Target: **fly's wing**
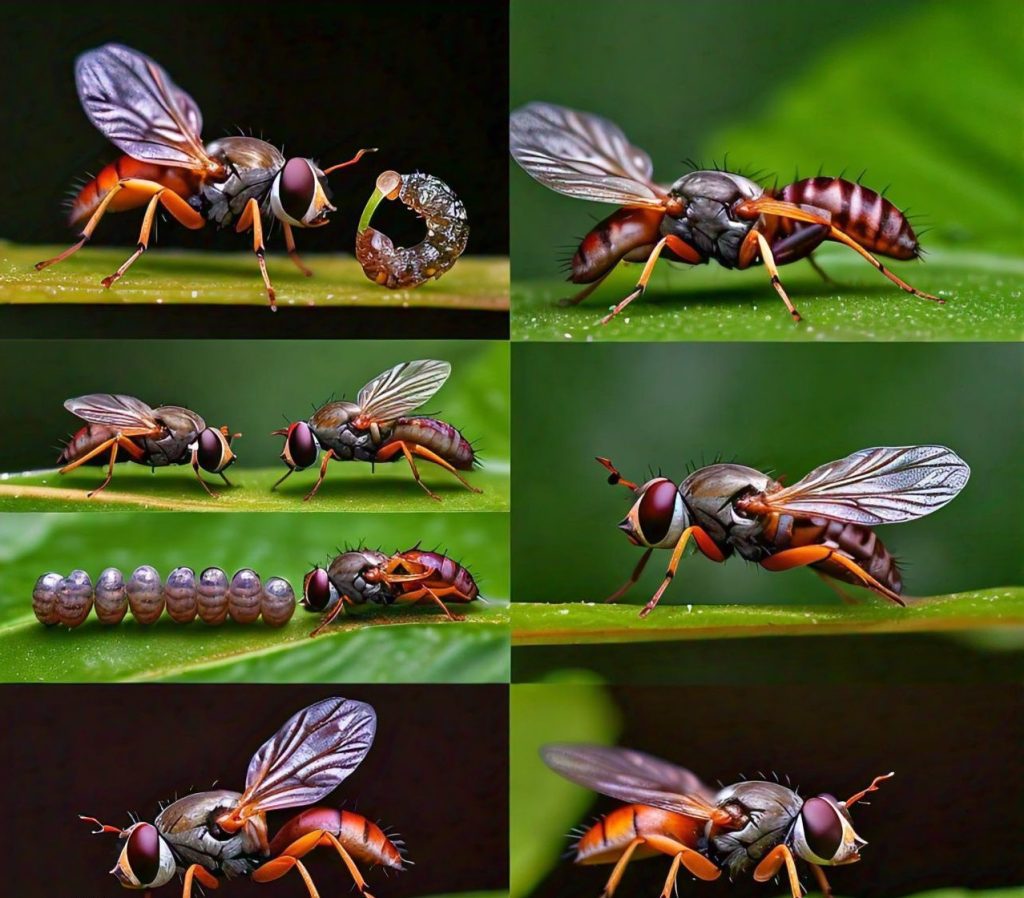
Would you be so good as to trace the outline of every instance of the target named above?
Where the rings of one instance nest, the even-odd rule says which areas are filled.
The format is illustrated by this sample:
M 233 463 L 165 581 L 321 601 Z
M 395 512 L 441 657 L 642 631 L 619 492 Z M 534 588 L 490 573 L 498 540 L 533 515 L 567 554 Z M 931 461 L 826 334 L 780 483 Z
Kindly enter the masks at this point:
M 190 96 L 175 85 L 165 70 L 150 58 L 123 45 L 107 44 L 78 56 L 75 66 L 76 85 L 82 106 L 93 125 L 122 151 L 134 158 L 158 164 L 201 170 L 212 170 L 220 167 L 206 154 L 201 140 L 202 116 L 198 106 Z
M 331 698 L 316 703 L 296 713 L 253 755 L 248 768 L 245 790 L 232 816 L 241 820 L 271 810 L 309 805 L 317 802 L 332 791 L 355 770 L 370 749 L 375 735 L 376 717 L 374 709 L 365 703 L 339 698 Z
M 758 505 L 771 512 L 787 513 L 802 517 L 817 516 L 854 524 L 873 525 L 905 522 L 927 515 L 946 505 L 965 487 L 970 475 L 969 466 L 951 450 L 942 446 L 913 446 L 909 447 L 883 447 L 860 450 L 842 459 L 820 466 L 792 486 L 757 498 Z
M 510 152 L 518 164 L 536 180 L 553 190 L 571 197 L 623 205 L 663 207 L 666 197 L 664 191 L 652 182 L 653 166 L 650 157 L 642 150 L 631 144 L 618 126 L 601 117 L 546 103 L 530 103 L 510 115 Z
M 90 394 L 66 400 L 64 406 L 68 411 L 89 423 L 107 425 L 127 431 L 139 431 L 147 432 L 159 429 L 161 425 L 156 419 L 156 414 L 153 409 L 139 399 L 127 395 L 115 394 Z
M 423 405 L 440 390 L 450 375 L 451 365 L 447 362 L 435 360 L 418 360 L 400 364 L 384 372 L 365 385 L 358 394 L 357 401 L 361 413 L 360 417 L 366 421 L 389 422 Z
M 626 802 L 650 805 L 701 820 L 708 820 L 715 810 L 712 791 L 691 771 L 642 752 L 629 749 L 585 744 L 552 744 L 542 747 L 541 755 L 546 764 L 566 779 L 597 792 Z

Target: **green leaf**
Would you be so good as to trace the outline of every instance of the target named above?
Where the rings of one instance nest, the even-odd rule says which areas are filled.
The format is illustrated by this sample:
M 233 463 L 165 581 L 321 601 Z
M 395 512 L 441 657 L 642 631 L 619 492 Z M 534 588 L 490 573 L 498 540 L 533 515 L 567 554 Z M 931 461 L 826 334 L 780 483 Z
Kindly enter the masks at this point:
M 252 254 L 153 250 L 138 261 L 124 278 L 108 290 L 99 283 L 123 262 L 130 251 L 89 246 L 61 263 L 37 272 L 33 264 L 56 255 L 64 246 L 24 246 L 0 241 L 0 302 L 14 303 L 203 304 L 268 306 L 268 301 Z M 285 256 L 268 256 L 268 267 L 280 306 L 424 307 L 500 311 L 508 310 L 508 262 L 507 258 L 470 256 L 462 258 L 444 277 L 412 290 L 387 290 L 369 281 L 354 258 L 339 255 L 310 257 L 306 260 L 316 275 L 310 279 L 302 275 Z
M 713 605 L 659 606 L 646 618 L 639 617 L 640 605 L 514 603 L 511 610 L 513 646 L 663 641 L 770 636 L 781 636 L 936 632 L 1024 626 L 1024 587 L 1003 587 L 911 600 L 905 609 L 887 601 L 870 599 L 858 605 Z
M 828 246 L 815 254 L 821 265 L 842 286 L 826 285 L 806 263 L 784 268 L 781 272 L 787 291 L 804 320 L 794 324 L 762 268 L 736 272 L 711 265 L 688 269 L 672 266 L 657 267 L 647 293 L 606 326 L 599 323 L 609 307 L 632 291 L 640 269 L 635 266 L 621 266 L 601 285 L 596 294 L 578 306 L 560 307 L 556 302 L 579 289 L 563 281 L 517 281 L 513 287 L 513 339 L 560 341 L 637 340 L 891 341 L 1018 340 L 1024 337 L 1024 260 L 969 250 L 937 250 L 928 256 L 928 265 L 894 264 L 892 270 L 918 288 L 946 299 L 944 305 L 904 294 L 849 249 Z
M 205 493 L 189 467 L 151 470 L 135 465 L 117 466 L 111 485 L 91 499 L 86 495 L 103 481 L 104 469 L 83 467 L 61 476 L 55 470 L 0 475 L 0 511 L 122 511 L 133 508 L 160 511 L 287 511 L 352 512 L 506 511 L 509 506 L 509 462 L 489 459 L 486 468 L 469 474 L 467 479 L 483 493 L 472 493 L 443 471 L 424 464 L 421 469 L 428 486 L 442 498 L 440 502 L 431 499 L 413 479 L 410 472 L 395 466 L 380 466 L 372 473 L 368 464 L 331 464 L 322 488 L 310 502 L 302 501 L 316 481 L 316 470 L 295 473 L 276 490 L 270 489 L 287 469 L 230 469 L 231 488 L 204 474 L 217 496 L 213 499 Z
M 143 513 L 121 513 L 97 517 L 80 514 L 19 514 L 0 517 L 0 676 L 9 681 L 109 681 L 167 679 L 263 682 L 508 682 L 508 524 L 506 515 L 475 514 L 344 515 L 330 520 L 321 516 L 266 513 L 227 517 L 182 513 L 171 518 Z M 94 580 L 103 568 L 114 565 L 127 574 L 140 564 L 152 564 L 163 576 L 180 564 L 200 570 L 213 564 L 231 572 L 249 566 L 265 577 L 284 576 L 300 593 L 303 575 L 315 563 L 324 563 L 343 542 L 404 549 L 421 540 L 425 546 L 443 545 L 471 568 L 488 602 L 455 608 L 467 619 L 449 623 L 427 608 L 392 608 L 346 618 L 313 640 L 308 634 L 320 618 L 299 608 L 288 626 L 275 630 L 262 624 L 178 625 L 165 616 L 153 626 L 142 627 L 129 617 L 113 628 L 100 625 L 94 616 L 75 630 L 39 625 L 31 611 L 31 593 L 36 578 L 45 571 L 87 570 Z

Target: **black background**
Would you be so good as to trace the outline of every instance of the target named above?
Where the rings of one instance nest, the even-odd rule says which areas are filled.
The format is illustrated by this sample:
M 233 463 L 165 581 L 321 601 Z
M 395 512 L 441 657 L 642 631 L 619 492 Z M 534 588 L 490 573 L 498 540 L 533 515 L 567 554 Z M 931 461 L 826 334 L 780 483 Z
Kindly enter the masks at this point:
M 387 878 L 380 869 L 363 871 L 376 898 L 394 898 L 477 889 L 505 890 L 508 878 L 507 687 L 501 686 L 422 687 L 418 686 L 375 687 L 170 685 L 112 686 L 0 686 L 0 707 L 6 725 L 1 757 L 5 780 L 4 845 L 16 862 L 6 865 L 3 894 L 29 896 L 125 894 L 109 874 L 119 850 L 115 837 L 94 835 L 75 815 L 88 814 L 114 825 L 127 826 L 129 810 L 152 821 L 160 801 L 209 788 L 242 789 L 249 758 L 295 711 L 334 694 L 371 703 L 379 716 L 375 744 L 359 768 L 321 804 L 346 807 L 393 828 L 405 838 L 414 867 Z M 326 849 L 311 853 L 307 864 L 323 896 L 355 894 L 342 863 Z M 295 872 L 265 886 L 242 879 L 223 884 L 217 895 L 294 896 L 306 893 Z M 291 815 L 287 811 L 270 814 L 271 832 Z M 156 894 L 181 892 L 173 882 Z
M 1022 884 L 1019 809 L 1024 801 L 1020 748 L 1024 734 L 1021 686 L 957 687 L 908 687 L 892 684 L 878 687 L 679 687 L 613 688 L 612 694 L 624 719 L 619 744 L 644 750 L 690 768 L 712 786 L 767 774 L 789 775 L 804 797 L 826 791 L 844 799 L 868 785 L 874 776 L 895 770 L 896 776 L 852 810 L 856 831 L 869 842 L 859 863 L 825 871 L 837 895 L 877 898 L 904 895 L 945 886 L 981 888 Z M 534 898 L 599 894 L 611 867 L 578 867 L 562 861 L 534 893 Z M 730 884 L 726 876 L 713 883 L 694 883 L 681 876 L 680 894 L 709 898 L 735 898 L 787 894 L 785 886 L 768 887 L 745 876 Z M 630 863 L 620 890 L 621 897 L 658 895 L 667 873 L 668 858 Z M 593 809 L 604 814 L 618 803 L 601 798 Z M 804 882 L 816 890 L 808 872 Z

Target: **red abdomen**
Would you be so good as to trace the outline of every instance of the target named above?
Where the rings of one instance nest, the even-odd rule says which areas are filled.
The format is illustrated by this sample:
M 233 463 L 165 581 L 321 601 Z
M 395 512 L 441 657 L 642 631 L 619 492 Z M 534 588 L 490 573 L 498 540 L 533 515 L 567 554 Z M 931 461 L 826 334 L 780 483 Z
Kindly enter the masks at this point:
M 400 849 L 384 832 L 381 828 L 367 818 L 353 812 L 323 807 L 313 807 L 305 810 L 288 820 L 277 833 L 270 844 L 270 857 L 276 856 L 298 838 L 314 830 L 323 830 L 334 835 L 356 862 L 372 865 L 382 865 L 398 870 L 405 869 Z
M 627 258 L 633 251 L 642 250 L 641 258 L 645 258 L 660 238 L 660 225 L 665 213 L 655 209 L 626 207 L 616 211 L 595 226 L 584 238 L 571 261 L 571 282 L 580 284 L 591 283 L 610 271 L 620 261 Z
M 581 836 L 575 847 L 576 854 L 575 863 L 586 865 L 613 863 L 621 857 L 622 853 L 635 838 L 656 835 L 665 836 L 693 849 L 697 849 L 704 826 L 702 822 L 676 813 L 644 805 L 633 804 L 618 808 L 600 819 Z M 633 855 L 636 858 L 652 857 L 660 853 L 640 844 Z
M 456 428 L 444 422 L 430 418 L 399 418 L 392 432 L 389 442 L 400 441 L 415 443 L 433 452 L 457 469 L 470 470 L 474 467 L 475 456 L 472 447 Z M 381 448 L 389 444 L 385 443 Z
M 791 203 L 813 206 L 830 212 L 834 225 L 872 252 L 898 259 L 909 260 L 919 255 L 919 244 L 912 228 L 904 214 L 880 194 L 859 184 L 839 178 L 817 177 L 798 181 L 787 186 L 778 194 L 778 198 Z M 789 234 L 808 225 L 782 218 L 779 229 L 785 234 Z
M 57 460 L 57 465 L 64 465 L 69 464 L 85 455 L 104 442 L 116 435 L 116 428 L 104 425 L 88 424 L 75 433 L 69 440 L 61 452 Z M 98 455 L 85 464 L 101 465 L 109 462 L 109 450 Z M 121 454 L 118 461 L 130 461 L 130 456 L 126 454 Z
M 791 534 L 788 544 L 781 548 L 824 544 L 836 547 L 882 584 L 897 594 L 902 593 L 902 577 L 895 560 L 872 529 L 864 526 L 816 518 L 792 522 L 790 517 Z M 859 586 L 863 585 L 859 578 L 845 567 L 830 561 L 826 561 L 812 566 L 836 579 Z M 780 533 L 785 532 L 787 516 L 780 516 Z
M 197 173 L 180 167 L 160 166 L 138 160 L 128 156 L 122 156 L 105 167 L 81 189 L 73 201 L 69 213 L 69 222 L 72 227 L 83 225 L 96 209 L 104 197 L 120 180 L 129 178 L 154 181 L 167 187 L 187 199 L 197 191 L 199 179 Z M 151 197 L 128 191 L 121 191 L 111 202 L 107 209 L 112 212 L 124 211 L 144 205 Z
M 471 573 L 465 568 L 449 557 L 439 553 L 413 549 L 400 553 L 402 558 L 412 564 L 417 564 L 434 573 L 435 578 L 446 584 L 456 587 L 463 596 L 457 599 L 450 597 L 445 597 L 454 601 L 471 601 L 479 597 L 479 590 Z

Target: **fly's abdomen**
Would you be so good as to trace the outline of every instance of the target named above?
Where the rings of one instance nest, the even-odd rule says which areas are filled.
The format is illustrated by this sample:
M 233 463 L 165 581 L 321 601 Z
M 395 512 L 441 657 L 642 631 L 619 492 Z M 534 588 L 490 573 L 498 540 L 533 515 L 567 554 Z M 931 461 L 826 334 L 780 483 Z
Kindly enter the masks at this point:
M 576 283 L 591 283 L 610 271 L 618 262 L 637 249 L 654 246 L 660 238 L 659 229 L 664 213 L 658 210 L 626 207 L 615 212 L 595 226 L 584 238 L 572 259 L 570 281 Z
M 390 436 L 389 443 L 400 441 L 418 444 L 434 453 L 459 470 L 470 470 L 474 467 L 475 456 L 473 448 L 455 427 L 437 419 L 416 417 L 398 419 Z
M 61 452 L 57 460 L 58 465 L 70 464 L 93 450 L 116 434 L 116 429 L 105 425 L 89 424 L 76 432 L 69 440 Z M 96 456 L 84 464 L 105 465 L 109 460 L 109 450 Z M 128 460 L 130 456 L 121 453 L 119 460 Z
M 402 558 L 408 562 L 421 565 L 434 573 L 436 578 L 456 588 L 467 603 L 479 597 L 479 589 L 471 573 L 464 567 L 449 557 L 440 553 L 423 551 L 417 549 L 414 549 L 401 553 Z
M 355 861 L 371 865 L 380 865 L 399 870 L 405 869 L 400 847 L 376 824 L 364 816 L 348 811 L 322 807 L 315 807 L 304 810 L 285 823 L 270 843 L 270 856 L 274 857 L 299 837 L 316 830 L 321 830 L 333 834 Z
M 786 516 L 780 516 L 779 534 L 790 532 L 790 547 L 822 544 L 836 548 L 882 584 L 898 595 L 902 590 L 902 578 L 896 562 L 874 531 L 867 527 L 817 518 L 796 522 L 786 526 Z M 834 578 L 856 585 L 863 585 L 856 575 L 840 565 L 827 560 L 813 566 Z M 779 549 L 789 547 L 780 545 Z
M 186 198 L 194 194 L 198 183 L 195 173 L 179 167 L 155 165 L 126 156 L 122 156 L 113 162 L 105 166 L 94 178 L 84 185 L 72 201 L 69 211 L 69 222 L 72 227 L 83 225 L 96 210 L 104 198 L 122 179 L 137 179 L 157 182 Z M 150 200 L 151 195 L 123 189 L 111 201 L 107 208 L 112 212 L 124 211 L 141 206 Z
M 699 843 L 702 827 L 701 822 L 671 812 L 649 806 L 632 804 L 621 807 L 604 816 L 582 834 L 575 846 L 575 864 L 590 865 L 612 863 L 619 859 L 626 848 L 634 839 L 655 835 L 664 836 L 695 849 Z M 634 858 L 650 857 L 659 853 L 640 844 L 634 854 Z
M 813 206 L 830 212 L 833 224 L 870 251 L 897 259 L 909 260 L 917 257 L 919 253 L 918 240 L 906 216 L 884 197 L 872 190 L 857 183 L 838 178 L 816 177 L 795 182 L 782 189 L 778 198 L 790 203 Z M 788 234 L 808 225 L 785 218 L 779 220 L 782 232 Z

